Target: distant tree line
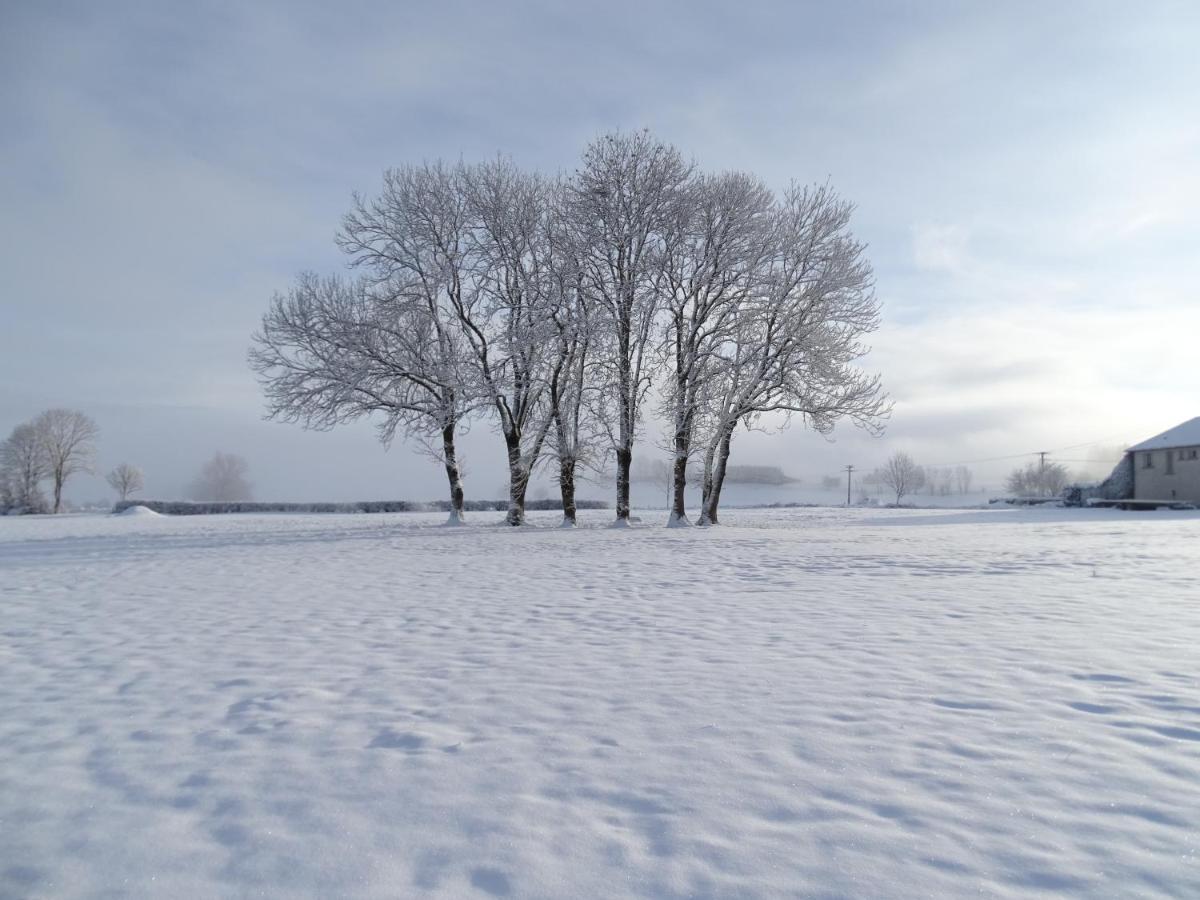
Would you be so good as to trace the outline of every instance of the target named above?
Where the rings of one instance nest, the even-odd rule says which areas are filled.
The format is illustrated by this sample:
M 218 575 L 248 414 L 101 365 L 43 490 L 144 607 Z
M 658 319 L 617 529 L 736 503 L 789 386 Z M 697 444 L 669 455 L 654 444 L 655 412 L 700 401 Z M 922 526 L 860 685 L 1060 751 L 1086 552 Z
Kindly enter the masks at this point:
M 967 495 L 974 485 L 974 474 L 968 466 L 921 466 L 906 452 L 896 452 L 881 466 L 863 476 L 861 485 L 891 491 L 898 506 L 904 497 L 924 491 L 930 496 Z M 1070 473 L 1064 464 L 1049 461 L 1031 462 L 1012 471 L 1005 481 L 1005 488 L 1009 493 L 1019 497 L 1055 497 L 1061 494 L 1070 481 Z M 826 491 L 845 487 L 844 477 L 825 476 L 821 480 L 821 485 Z M 859 499 L 865 499 L 866 494 L 862 493 Z
M 853 207 L 826 185 L 789 187 L 777 196 L 752 174 L 701 172 L 672 147 L 643 132 L 606 135 L 588 145 L 574 174 L 552 177 L 524 170 L 503 158 L 480 164 L 434 162 L 388 170 L 376 196 L 356 196 L 337 237 L 356 277 L 302 274 L 287 292 L 274 296 L 248 353 L 273 418 L 321 429 L 373 415 L 385 444 L 399 434 L 413 439 L 445 467 L 452 521 L 459 521 L 466 505 L 456 438 L 472 419 L 486 414 L 503 438 L 508 483 L 507 522 L 524 523 L 528 483 L 536 465 L 547 464 L 557 473 L 565 524 L 575 523 L 575 480 L 580 468 L 615 463 L 616 524 L 629 521 L 631 465 L 648 398 L 657 398 L 671 431 L 672 524 L 687 524 L 684 491 L 693 459 L 702 467 L 700 524 L 715 524 L 737 426 L 762 427 L 795 417 L 824 434 L 843 418 L 876 432 L 890 409 L 877 378 L 855 367 L 866 349 L 861 338 L 878 326 L 879 310 L 864 246 L 848 229 Z
M 152 511 L 167 515 L 203 515 L 241 513 L 342 514 L 369 513 L 447 512 L 450 508 L 449 501 L 416 502 L 412 501 L 308 502 L 218 501 L 139 501 L 127 500 L 118 502 L 114 508 L 117 512 L 135 505 L 144 506 Z M 468 511 L 503 511 L 507 509 L 507 501 L 489 501 L 469 500 L 464 502 Z M 558 510 L 560 505 L 555 500 L 529 500 L 528 509 L 538 511 Z M 592 500 L 579 500 L 579 509 L 597 510 L 607 508 L 604 502 Z

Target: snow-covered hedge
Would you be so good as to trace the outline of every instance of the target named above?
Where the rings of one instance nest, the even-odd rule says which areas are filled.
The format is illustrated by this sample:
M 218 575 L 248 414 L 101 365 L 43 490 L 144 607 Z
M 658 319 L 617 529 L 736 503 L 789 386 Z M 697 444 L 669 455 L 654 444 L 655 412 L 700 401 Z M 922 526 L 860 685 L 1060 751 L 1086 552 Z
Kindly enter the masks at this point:
M 377 501 L 310 503 L 264 502 L 204 502 L 131 499 L 119 502 L 112 508 L 115 514 L 134 506 L 141 506 L 158 513 L 173 515 L 193 515 L 243 513 L 343 513 L 449 512 L 449 501 L 416 502 L 412 501 Z M 464 504 L 466 512 L 505 511 L 508 507 L 507 501 L 468 500 Z M 562 510 L 562 505 L 560 500 L 531 500 L 526 503 L 526 510 Z M 603 501 L 577 500 L 577 509 L 606 509 L 609 505 Z

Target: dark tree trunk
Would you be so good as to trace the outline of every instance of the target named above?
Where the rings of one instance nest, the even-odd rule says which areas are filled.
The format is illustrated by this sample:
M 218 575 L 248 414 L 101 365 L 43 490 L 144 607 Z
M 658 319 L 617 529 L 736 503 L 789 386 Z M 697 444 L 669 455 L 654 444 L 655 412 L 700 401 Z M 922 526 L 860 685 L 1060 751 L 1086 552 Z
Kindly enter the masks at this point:
M 510 488 L 509 506 L 506 517 L 507 524 L 517 526 L 525 524 L 525 500 L 529 476 L 523 464 L 519 432 L 509 431 L 505 436 L 509 468 Z
M 708 517 L 709 506 L 713 488 L 713 469 L 716 447 L 710 445 L 705 454 L 702 481 L 702 491 L 700 516 L 697 523 L 700 526 L 705 526 L 710 524 Z
M 575 470 L 576 462 L 573 456 L 567 455 L 560 455 L 559 462 L 560 471 L 559 478 L 563 510 L 563 524 L 573 526 L 577 524 L 577 513 L 575 495 Z
M 672 505 L 667 527 L 689 525 L 686 513 L 686 477 L 692 430 L 692 415 L 689 408 L 690 396 L 686 363 L 687 355 L 682 344 L 685 324 L 681 314 L 676 314 L 673 321 L 675 340 L 675 415 L 674 456 L 672 470 Z
M 463 520 L 464 492 L 459 467 L 457 462 L 455 444 L 455 424 L 451 423 L 442 430 L 444 465 L 449 484 L 451 507 L 449 522 L 453 524 L 458 524 Z
M 668 525 L 684 525 L 688 524 L 685 506 L 686 500 L 685 495 L 688 458 L 690 446 L 687 434 L 679 430 L 675 437 L 675 458 L 673 462 L 672 507 Z
M 718 445 L 711 475 L 711 484 L 706 482 L 706 494 L 703 505 L 702 524 L 713 525 L 719 524 L 718 511 L 720 497 L 730 452 L 730 445 L 732 434 L 732 429 L 728 429 L 723 434 Z
M 54 504 L 53 511 L 55 515 L 61 513 L 61 503 L 63 483 L 63 479 L 60 474 L 56 472 L 54 476 Z
M 617 465 L 616 480 L 616 520 L 618 524 L 627 524 L 630 516 L 630 472 L 632 456 L 632 448 L 627 445 L 616 449 L 616 461 Z

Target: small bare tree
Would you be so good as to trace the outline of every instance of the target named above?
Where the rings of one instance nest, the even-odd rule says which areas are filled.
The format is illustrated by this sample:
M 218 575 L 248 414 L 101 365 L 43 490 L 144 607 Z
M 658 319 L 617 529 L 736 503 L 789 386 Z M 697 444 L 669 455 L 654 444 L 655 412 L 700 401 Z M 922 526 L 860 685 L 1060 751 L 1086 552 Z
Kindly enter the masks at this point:
M 132 494 L 141 491 L 144 487 L 144 479 L 142 471 L 136 467 L 124 462 L 113 468 L 106 477 L 108 484 L 118 493 L 120 502 L 124 502 Z
M 0 477 L 4 507 L 30 513 L 43 513 L 48 508 L 39 486 L 41 481 L 49 474 L 44 449 L 37 430 L 31 422 L 17 426 L 0 446 Z
M 199 501 L 218 502 L 250 501 L 252 494 L 251 486 L 246 479 L 248 468 L 247 460 L 237 455 L 217 451 L 204 465 L 189 491 L 191 499 Z
M 68 478 L 73 474 L 92 471 L 95 452 L 95 441 L 100 431 L 92 419 L 80 411 L 58 408 L 44 411 L 32 423 L 42 448 L 47 475 L 53 482 L 53 513 L 60 513 L 62 506 L 62 490 Z
M 903 452 L 896 452 L 891 456 L 883 467 L 877 471 L 880 481 L 895 493 L 895 501 L 898 506 L 904 496 L 917 490 L 921 487 L 924 481 L 924 472 L 920 466 L 916 464 L 910 456 Z

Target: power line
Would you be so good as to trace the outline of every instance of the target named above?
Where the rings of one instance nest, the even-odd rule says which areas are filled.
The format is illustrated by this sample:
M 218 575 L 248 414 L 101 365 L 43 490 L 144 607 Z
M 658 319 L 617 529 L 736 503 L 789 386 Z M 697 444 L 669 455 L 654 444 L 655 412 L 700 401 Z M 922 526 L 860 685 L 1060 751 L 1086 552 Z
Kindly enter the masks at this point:
M 929 465 L 941 467 L 945 466 L 978 464 L 1024 458 L 1036 454 L 1035 450 L 1011 455 L 981 459 L 934 463 Z
M 928 464 L 936 467 L 978 464 L 1019 459 L 1042 454 L 1047 455 L 1077 449 L 1107 442 L 1124 435 L 1117 435 L 1087 442 L 1044 451 L 1033 451 L 989 458 Z M 1081 461 L 1079 460 L 1066 460 L 1070 461 Z

